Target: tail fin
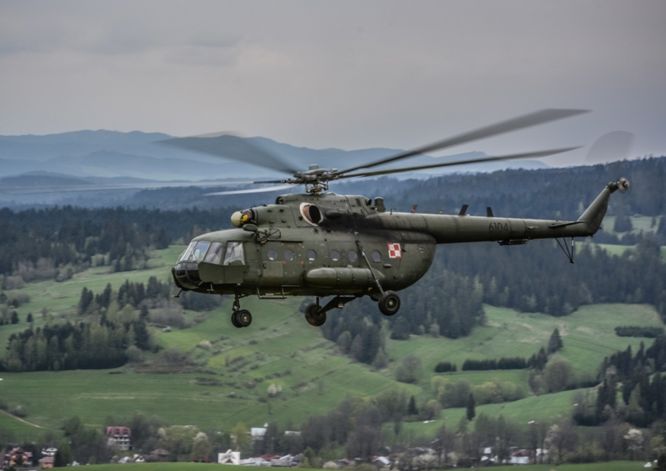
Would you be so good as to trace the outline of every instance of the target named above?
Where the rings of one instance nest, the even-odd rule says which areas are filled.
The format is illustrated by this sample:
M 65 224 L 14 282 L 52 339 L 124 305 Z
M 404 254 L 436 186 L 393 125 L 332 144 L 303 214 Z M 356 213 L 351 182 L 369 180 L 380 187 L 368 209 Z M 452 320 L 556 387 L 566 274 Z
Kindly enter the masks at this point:
M 606 186 L 580 216 L 577 221 L 584 223 L 590 235 L 591 235 L 597 232 L 606 213 L 609 199 L 611 194 L 618 190 L 625 192 L 629 187 L 629 181 L 623 177 L 616 181 L 610 182 Z

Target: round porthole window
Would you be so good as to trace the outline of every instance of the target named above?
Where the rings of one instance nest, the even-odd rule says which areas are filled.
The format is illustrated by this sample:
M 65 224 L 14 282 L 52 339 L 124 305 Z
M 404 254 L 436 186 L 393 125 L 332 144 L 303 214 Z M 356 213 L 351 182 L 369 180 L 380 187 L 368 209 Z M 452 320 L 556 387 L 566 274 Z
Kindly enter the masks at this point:
M 330 255 L 330 259 L 335 262 L 339 261 L 341 257 L 341 255 L 339 251 L 334 249 L 335 250 L 331 250 Z
M 377 250 L 373 250 L 371 254 L 371 259 L 372 261 L 377 263 L 381 262 L 382 258 L 381 253 Z
M 268 249 L 267 253 L 267 257 L 269 261 L 276 261 L 278 257 L 278 254 L 276 250 L 274 249 Z
M 311 262 L 315 261 L 317 256 L 317 255 L 316 251 L 312 250 L 308 250 L 306 256 L 308 261 Z
M 347 259 L 348 257 L 349 262 L 354 263 L 358 260 L 358 255 L 357 251 L 353 250 L 349 250 L 347 254 Z

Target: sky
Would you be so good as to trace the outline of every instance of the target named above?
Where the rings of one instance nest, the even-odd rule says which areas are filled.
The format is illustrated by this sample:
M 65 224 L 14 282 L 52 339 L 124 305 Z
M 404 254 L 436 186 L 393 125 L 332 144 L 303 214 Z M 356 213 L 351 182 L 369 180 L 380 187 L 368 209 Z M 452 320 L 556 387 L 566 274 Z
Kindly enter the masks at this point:
M 608 131 L 629 131 L 635 135 L 631 156 L 666 153 L 666 2 L 659 0 L 505 1 L 171 1 L 64 1 L 0 0 L 0 135 L 55 133 L 83 129 L 159 131 L 181 136 L 228 130 L 248 136 L 260 135 L 291 144 L 320 148 L 413 147 L 541 108 L 579 108 L 592 110 L 586 115 L 462 146 L 460 152 L 475 150 L 496 154 L 589 144 Z M 550 158 L 554 164 L 571 164 L 586 158 L 583 151 Z

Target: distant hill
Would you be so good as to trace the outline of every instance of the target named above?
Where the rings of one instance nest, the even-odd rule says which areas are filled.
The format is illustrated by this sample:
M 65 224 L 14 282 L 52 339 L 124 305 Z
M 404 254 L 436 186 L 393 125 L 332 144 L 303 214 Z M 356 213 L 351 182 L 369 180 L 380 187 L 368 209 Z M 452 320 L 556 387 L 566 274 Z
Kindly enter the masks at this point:
M 124 176 L 155 180 L 194 180 L 216 178 L 250 177 L 254 179 L 275 176 L 271 171 L 242 163 L 208 156 L 163 145 L 159 143 L 172 137 L 163 133 L 125 132 L 98 130 L 45 135 L 0 136 L 0 177 L 20 175 L 27 172 L 44 171 L 80 177 L 96 176 L 107 177 Z M 399 153 L 401 149 L 377 148 L 346 150 L 334 148 L 315 149 L 282 143 L 263 137 L 245 138 L 253 144 L 281 156 L 304 170 L 311 164 L 318 164 L 323 167 L 336 167 L 351 166 Z M 489 171 L 505 168 L 543 168 L 547 166 L 541 162 L 528 160 L 517 162 L 503 162 L 490 165 L 468 167 L 467 171 Z M 433 156 L 423 156 L 410 160 L 410 164 L 433 163 Z M 452 156 L 457 158 L 484 155 L 480 153 L 468 153 Z
M 87 185 L 91 183 L 84 179 L 66 175 L 48 172 L 29 172 L 21 175 L 0 178 L 0 184 L 3 190 L 18 190 L 41 189 L 52 187 L 70 187 L 75 188 L 83 185 Z

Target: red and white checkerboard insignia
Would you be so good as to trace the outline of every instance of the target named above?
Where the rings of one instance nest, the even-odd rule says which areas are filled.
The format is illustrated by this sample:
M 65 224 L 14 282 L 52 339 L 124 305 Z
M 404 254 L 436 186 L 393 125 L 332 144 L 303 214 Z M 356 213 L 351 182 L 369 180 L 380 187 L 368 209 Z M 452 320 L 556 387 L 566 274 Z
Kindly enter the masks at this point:
M 387 244 L 388 248 L 388 255 L 390 259 L 397 259 L 401 258 L 401 248 L 400 243 L 389 243 Z

